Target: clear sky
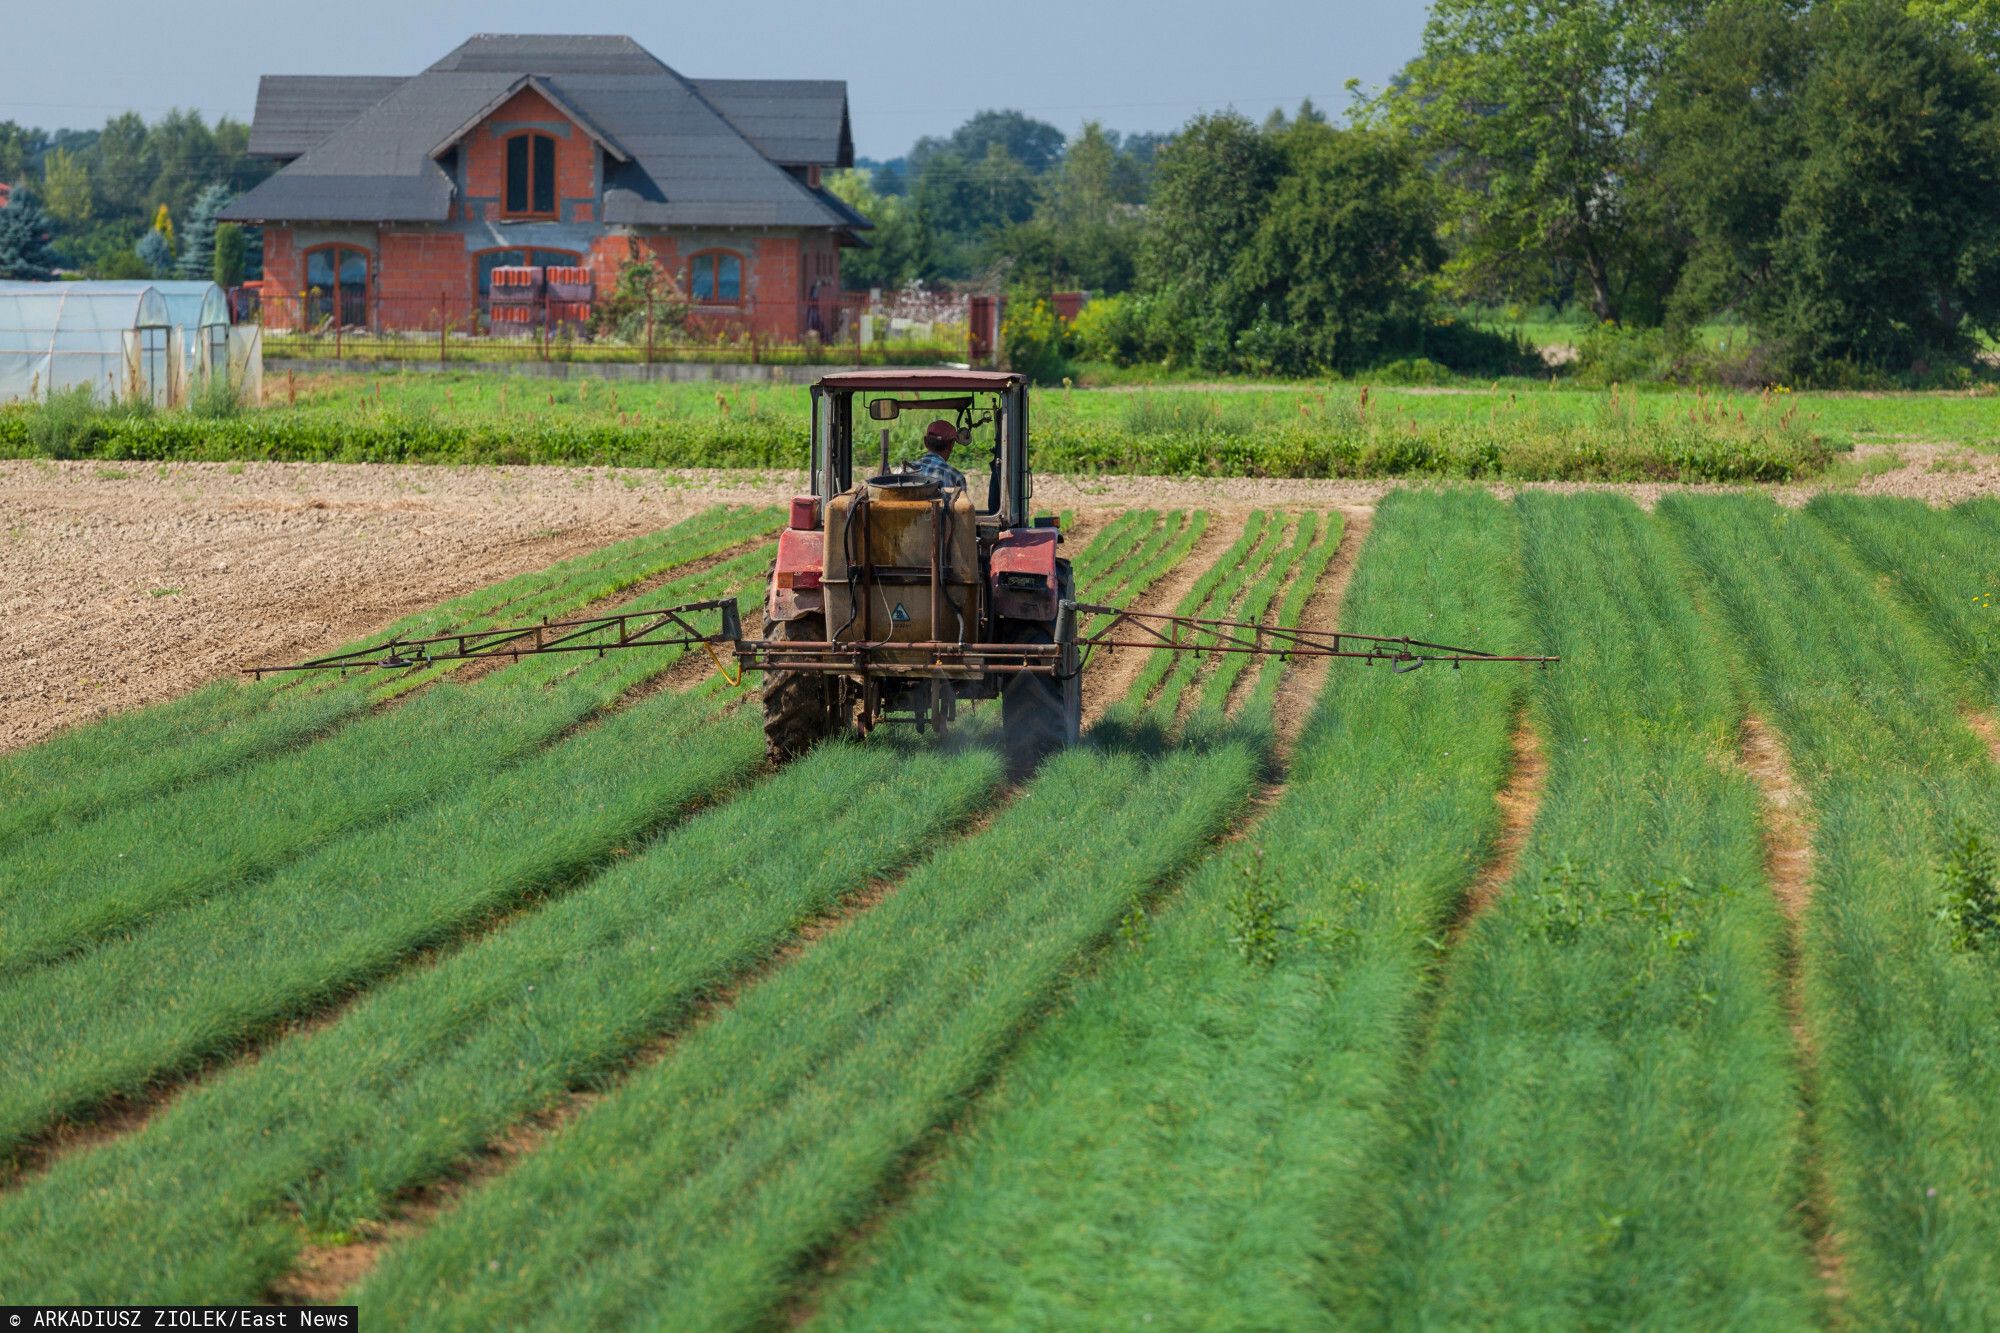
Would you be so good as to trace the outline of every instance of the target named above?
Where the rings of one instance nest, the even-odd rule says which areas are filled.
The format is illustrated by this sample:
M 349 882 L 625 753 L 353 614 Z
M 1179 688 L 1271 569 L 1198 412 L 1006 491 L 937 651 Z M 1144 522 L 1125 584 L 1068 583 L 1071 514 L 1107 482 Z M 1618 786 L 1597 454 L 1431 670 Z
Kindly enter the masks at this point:
M 979 108 L 1018 107 L 1071 133 L 1089 118 L 1123 131 L 1171 130 L 1196 112 L 1232 106 L 1254 118 L 1308 96 L 1332 113 L 1345 108 L 1347 79 L 1379 87 L 1415 52 L 1426 7 L 1417 0 L 1153 0 L 1118 4 L 1024 0 L 987 4 L 855 0 L 845 5 L 782 0 L 694 4 L 679 0 L 490 0 L 477 4 L 403 0 L 212 0 L 166 5 L 118 0 L 5 0 L 5 40 L 0 42 L 0 118 L 50 128 L 93 128 L 118 111 L 134 108 L 151 120 L 175 105 L 250 119 L 260 73 L 395 74 L 416 73 L 475 31 L 627 33 L 683 74 L 699 77 L 846 78 L 858 153 L 881 159 L 901 154 L 919 135 L 947 132 Z

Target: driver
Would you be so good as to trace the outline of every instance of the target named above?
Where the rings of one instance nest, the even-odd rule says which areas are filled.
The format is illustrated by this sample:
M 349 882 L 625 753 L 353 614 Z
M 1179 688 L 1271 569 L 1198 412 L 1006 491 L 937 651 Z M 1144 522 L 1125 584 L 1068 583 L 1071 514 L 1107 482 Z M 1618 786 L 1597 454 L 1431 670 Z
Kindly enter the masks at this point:
M 947 489 L 966 487 L 966 477 L 949 463 L 950 455 L 958 440 L 957 428 L 950 421 L 937 418 L 926 429 L 924 435 L 925 452 L 911 465 L 911 472 L 931 478 Z

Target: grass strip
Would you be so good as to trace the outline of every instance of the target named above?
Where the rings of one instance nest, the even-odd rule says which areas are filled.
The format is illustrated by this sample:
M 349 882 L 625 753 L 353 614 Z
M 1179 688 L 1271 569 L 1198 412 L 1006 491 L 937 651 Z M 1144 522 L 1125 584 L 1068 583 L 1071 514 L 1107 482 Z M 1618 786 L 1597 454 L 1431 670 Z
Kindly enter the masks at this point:
M 1289 554 L 1287 539 L 1292 536 L 1300 520 L 1296 515 L 1272 514 L 1258 542 L 1243 561 L 1227 571 L 1226 576 L 1210 588 L 1206 600 L 1181 614 L 1215 618 L 1236 618 L 1245 598 L 1268 581 L 1281 578 Z M 1163 690 L 1171 696 L 1198 707 L 1207 696 L 1206 686 L 1232 655 L 1182 653 L 1173 656 Z M 1190 694 L 1198 680 L 1204 688 Z
M 493 768 L 519 760 L 632 686 L 672 666 L 684 650 L 664 648 L 597 658 L 575 653 L 532 658 L 464 688 L 444 683 L 401 707 L 363 718 L 320 742 L 21 844 L 0 860 L 0 978 L 53 959 L 167 908 L 265 875 L 321 841 L 461 788 Z M 669 600 L 736 586 L 768 558 L 755 552 L 678 583 L 659 595 Z
M 1980 745 L 1958 717 L 1956 699 L 1975 686 L 1941 644 L 1918 632 L 1820 521 L 1753 497 L 1669 497 L 1658 509 L 1691 554 L 1709 609 L 1732 631 L 1750 694 L 1783 734 L 1814 811 L 1814 890 L 1804 921 L 1802 971 L 1805 1019 L 1817 1052 L 1820 1133 L 1850 1317 L 1859 1327 L 1988 1328 L 2000 1322 L 2000 1256 L 1990 1242 L 2000 1225 L 1991 1165 L 2000 1150 L 2000 1073 L 1988 1039 L 2000 992 L 1993 952 L 1961 948 L 1954 938 L 1944 875 L 1968 835 L 1988 837 L 2000 814 L 2000 787 Z
M 1561 668 L 1536 675 L 1534 722 L 1548 757 L 1547 787 L 1514 877 L 1449 959 L 1432 1041 L 1412 1092 L 1396 1118 L 1405 1131 L 1359 1193 L 1385 1206 L 1326 1267 L 1335 1319 L 1360 1326 L 1802 1328 L 1818 1325 L 1816 1277 L 1794 1213 L 1803 1194 L 1796 1064 L 1777 978 L 1786 929 L 1764 875 L 1760 796 L 1749 774 L 1730 762 L 1743 718 L 1725 655 L 1692 609 L 1668 535 L 1622 496 L 1520 496 L 1525 587 L 1537 646 L 1563 657 Z
M 1074 573 L 1080 583 L 1116 566 L 1128 556 L 1135 546 L 1158 522 L 1158 512 L 1149 510 L 1128 510 L 1109 523 L 1086 547 L 1073 562 Z
M 1228 613 L 1228 618 L 1262 623 L 1285 584 L 1300 570 L 1322 535 L 1320 516 L 1304 514 L 1291 527 L 1292 542 L 1282 550 L 1275 550 L 1265 570 Z M 1218 719 L 1225 713 L 1232 689 L 1255 660 L 1246 653 L 1219 654 L 1194 706 L 1197 713 Z
M 1101 966 L 1033 1037 L 898 1210 L 821 1300 L 826 1324 L 863 1327 L 1134 1326 L 1300 1328 L 1327 1322 L 1317 1287 L 1330 1233 L 1372 1159 L 1394 1135 L 1392 1092 L 1420 1025 L 1426 966 L 1498 824 L 1493 798 L 1506 769 L 1511 716 L 1524 683 L 1518 672 L 1427 671 L 1406 675 L 1337 664 L 1297 746 L 1281 799 L 1248 836 L 1207 861 L 1156 917 L 1133 916 Z M 1375 630 L 1391 624 L 1443 642 L 1525 642 L 1512 602 L 1516 562 L 1512 514 L 1486 494 L 1399 492 L 1384 499 L 1343 604 L 1342 626 Z

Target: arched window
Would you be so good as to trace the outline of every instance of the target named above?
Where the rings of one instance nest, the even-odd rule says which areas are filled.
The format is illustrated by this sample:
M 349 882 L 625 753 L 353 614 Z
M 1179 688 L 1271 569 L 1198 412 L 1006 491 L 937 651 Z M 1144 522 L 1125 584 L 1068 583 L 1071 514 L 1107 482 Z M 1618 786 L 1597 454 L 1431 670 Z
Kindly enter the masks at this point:
M 556 154 L 554 138 L 549 134 L 527 131 L 508 136 L 504 144 L 504 167 L 503 214 L 508 216 L 554 218 L 557 214 L 555 171 Z
M 715 250 L 696 253 L 689 260 L 689 289 L 692 300 L 698 304 L 737 305 L 741 300 L 742 276 L 742 257 L 733 251 Z
M 361 326 L 367 323 L 369 260 L 367 251 L 353 246 L 330 244 L 306 250 L 304 257 L 304 282 L 306 290 L 306 314 L 309 325 L 317 325 L 331 320 L 343 326 Z

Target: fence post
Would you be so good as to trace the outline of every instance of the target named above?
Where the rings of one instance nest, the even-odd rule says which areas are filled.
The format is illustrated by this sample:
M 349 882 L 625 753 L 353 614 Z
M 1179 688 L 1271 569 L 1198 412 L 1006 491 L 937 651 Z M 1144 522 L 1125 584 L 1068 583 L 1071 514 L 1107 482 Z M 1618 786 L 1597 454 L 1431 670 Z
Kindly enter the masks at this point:
M 336 361 L 343 359 L 343 335 L 340 302 L 337 296 L 334 305 L 335 347 L 335 357 Z
M 446 330 L 447 317 L 446 308 L 447 293 L 441 290 L 439 306 L 439 360 L 440 370 L 444 368 L 447 359 Z
M 541 301 L 540 318 L 537 322 L 537 335 L 540 360 L 545 364 L 549 359 L 548 340 L 550 309 L 545 289 Z
M 646 339 L 645 346 L 645 362 L 650 365 L 654 358 L 654 302 L 650 291 L 647 296 L 645 326 Z

